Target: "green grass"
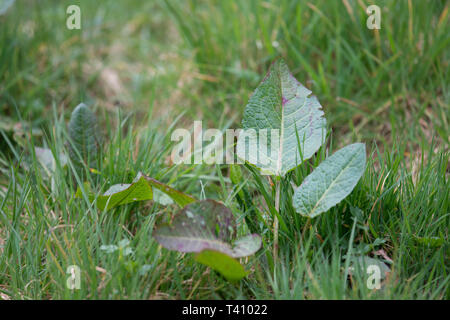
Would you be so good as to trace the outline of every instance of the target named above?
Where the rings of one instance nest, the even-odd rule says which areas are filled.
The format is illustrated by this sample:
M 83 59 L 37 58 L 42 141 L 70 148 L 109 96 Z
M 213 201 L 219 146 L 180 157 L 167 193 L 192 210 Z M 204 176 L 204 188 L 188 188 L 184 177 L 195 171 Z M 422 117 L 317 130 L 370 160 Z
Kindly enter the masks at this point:
M 0 20 L 0 299 L 160 299 L 450 299 L 449 191 L 448 176 L 449 69 L 448 4 L 444 1 L 378 1 L 382 11 L 382 28 L 377 32 L 367 29 L 362 1 L 330 1 L 306 2 L 238 1 L 166 1 L 146 3 L 139 1 L 78 1 L 82 11 L 82 31 L 72 31 L 65 29 L 65 8 L 74 1 L 18 1 Z M 271 251 L 272 234 L 259 217 L 258 222 L 265 247 L 244 262 L 251 275 L 236 284 L 227 283 L 219 274 L 195 262 L 193 256 L 164 250 L 152 238 L 153 226 L 176 210 L 175 206 L 163 207 L 151 202 L 128 204 L 103 213 L 85 199 L 74 199 L 74 194 L 81 181 L 70 165 L 62 168 L 59 162 L 49 176 L 34 157 L 33 146 L 47 146 L 56 154 L 67 151 L 67 121 L 73 108 L 81 101 L 94 106 L 105 140 L 99 175 L 90 176 L 99 193 L 115 183 L 129 183 L 139 170 L 199 199 L 210 198 L 221 200 L 232 209 L 242 233 L 247 232 L 244 216 L 252 213 L 241 208 L 235 196 L 240 186 L 250 194 L 255 209 L 268 218 L 266 222 L 271 227 L 269 206 L 273 206 L 275 194 L 273 183 L 248 167 L 242 167 L 245 179 L 238 187 L 229 180 L 229 166 L 192 165 L 174 166 L 169 164 L 171 129 L 179 127 L 191 128 L 193 120 L 204 119 L 208 127 L 238 128 L 247 99 L 260 81 L 272 59 L 281 54 L 298 79 L 314 92 L 323 106 L 332 132 L 327 147 L 282 180 L 279 263 L 272 269 Z M 367 170 L 351 195 L 333 209 L 310 221 L 293 212 L 291 181 L 297 185 L 324 157 L 352 140 L 367 143 L 368 157 Z M 381 290 L 368 290 L 363 276 L 346 272 L 352 256 L 362 253 L 372 255 L 381 250 L 393 261 L 392 271 Z M 81 290 L 67 289 L 67 266 L 78 265 L 81 271 Z M 120 250 L 110 254 L 99 248 L 128 238 L 132 255 Z M 422 244 L 418 238 L 443 238 L 441 246 Z

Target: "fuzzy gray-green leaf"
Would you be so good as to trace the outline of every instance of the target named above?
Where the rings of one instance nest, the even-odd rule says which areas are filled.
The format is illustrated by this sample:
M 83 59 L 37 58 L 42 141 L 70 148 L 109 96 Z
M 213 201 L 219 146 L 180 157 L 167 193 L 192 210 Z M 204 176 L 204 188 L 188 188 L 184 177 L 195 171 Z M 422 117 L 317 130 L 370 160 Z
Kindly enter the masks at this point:
M 365 149 L 365 145 L 361 143 L 356 143 L 348 146 L 341 149 L 325 160 L 309 175 L 305 179 L 301 185 L 296 190 L 293 197 L 293 205 L 297 212 L 305 216 L 314 217 L 334 206 L 346 197 L 353 189 L 361 177 L 364 171 L 366 158 Z
M 246 107 L 242 123 L 244 131 L 239 137 L 237 145 L 237 153 L 240 158 L 260 168 L 264 173 L 273 175 L 282 176 L 299 165 L 305 160 L 310 158 L 323 144 L 326 131 L 326 123 L 320 103 L 315 96 L 311 96 L 311 91 L 298 82 L 290 72 L 284 61 L 278 58 L 272 65 L 265 78 L 255 90 Z M 278 131 L 278 137 L 271 134 L 272 130 Z
M 89 193 L 88 196 L 91 201 L 97 200 L 97 207 L 101 210 L 107 209 L 108 210 L 120 205 L 139 201 L 152 200 L 163 205 L 167 205 L 175 202 L 182 207 L 192 202 L 196 201 L 196 199 L 169 186 L 153 178 L 146 176 L 139 172 L 138 174 L 131 184 L 117 184 L 113 185 L 103 194 L 96 197 L 94 194 Z M 79 187 L 75 196 L 82 199 L 82 193 Z

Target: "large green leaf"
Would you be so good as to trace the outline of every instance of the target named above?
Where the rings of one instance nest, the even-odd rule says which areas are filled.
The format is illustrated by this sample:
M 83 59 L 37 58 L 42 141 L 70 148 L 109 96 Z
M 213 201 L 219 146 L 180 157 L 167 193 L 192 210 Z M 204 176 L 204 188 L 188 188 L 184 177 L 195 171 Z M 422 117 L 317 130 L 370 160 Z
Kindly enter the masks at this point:
M 229 281 L 237 281 L 243 278 L 249 273 L 245 271 L 243 266 L 235 259 L 222 252 L 207 249 L 202 251 L 195 256 L 196 261 L 205 265 L 217 271 L 225 277 Z
M 153 178 L 147 176 L 143 176 L 149 185 L 167 195 L 181 207 L 183 207 L 197 200 L 191 196 L 186 194 L 171 187 Z M 167 201 L 167 197 L 163 200 L 158 191 L 154 190 L 154 194 L 155 200 L 159 200 L 157 201 L 164 205 Z
M 83 167 L 88 165 L 88 168 L 97 168 L 97 161 L 99 160 L 100 146 L 100 136 L 95 115 L 88 106 L 81 102 L 74 110 L 72 113 L 68 127 L 68 131 L 70 139 L 70 142 L 68 147 L 69 151 L 69 157 L 74 164 L 75 168 L 82 176 L 84 178 L 82 173 L 84 172 Z
M 235 258 L 248 256 L 255 253 L 261 247 L 261 240 L 259 236 L 255 234 L 248 235 L 238 240 L 232 246 L 231 242 L 236 232 L 235 220 L 229 208 L 214 200 L 204 200 L 189 204 L 175 215 L 171 224 L 165 224 L 161 226 L 154 231 L 154 238 L 165 248 L 182 252 L 200 252 L 206 249 L 218 251 Z
M 237 153 L 238 157 L 260 168 L 264 173 L 279 176 L 283 176 L 289 171 L 301 164 L 303 160 L 310 158 L 323 144 L 326 131 L 326 123 L 320 103 L 315 96 L 311 96 L 311 91 L 298 82 L 290 72 L 283 60 L 277 59 L 272 65 L 266 76 L 254 92 L 246 106 L 242 123 L 244 129 L 239 136 L 237 144 Z M 278 136 L 272 133 L 278 132 Z
M 296 190 L 293 197 L 293 204 L 296 211 L 302 215 L 310 217 L 314 217 L 334 206 L 346 197 L 353 189 L 364 172 L 366 158 L 365 149 L 365 145 L 361 143 L 356 143 L 348 146 L 341 149 L 325 160 L 309 175 L 305 179 L 301 185 Z
M 173 188 L 157 180 L 139 173 L 131 184 L 117 184 L 112 186 L 103 194 L 96 197 L 95 195 L 91 194 L 88 195 L 90 201 L 97 199 L 97 207 L 101 210 L 107 209 L 108 210 L 117 206 L 137 201 L 154 200 L 164 205 L 171 203 L 164 195 L 166 195 L 182 207 L 192 202 L 196 201 L 196 199 Z M 80 189 L 78 189 L 76 195 L 77 197 L 81 198 L 82 194 Z

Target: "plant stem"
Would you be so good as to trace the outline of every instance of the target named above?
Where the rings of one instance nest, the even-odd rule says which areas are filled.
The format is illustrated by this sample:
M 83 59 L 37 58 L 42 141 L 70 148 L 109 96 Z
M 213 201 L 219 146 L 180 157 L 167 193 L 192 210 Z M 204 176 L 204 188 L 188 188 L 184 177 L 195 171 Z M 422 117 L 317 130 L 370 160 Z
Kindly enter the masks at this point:
M 273 224 L 274 230 L 274 242 L 273 249 L 274 265 L 276 265 L 278 254 L 278 235 L 279 223 L 277 215 L 275 215 L 274 220 L 274 226 Z M 276 182 L 276 187 L 275 204 L 275 208 L 278 213 L 280 213 L 280 193 L 281 179 L 277 179 Z

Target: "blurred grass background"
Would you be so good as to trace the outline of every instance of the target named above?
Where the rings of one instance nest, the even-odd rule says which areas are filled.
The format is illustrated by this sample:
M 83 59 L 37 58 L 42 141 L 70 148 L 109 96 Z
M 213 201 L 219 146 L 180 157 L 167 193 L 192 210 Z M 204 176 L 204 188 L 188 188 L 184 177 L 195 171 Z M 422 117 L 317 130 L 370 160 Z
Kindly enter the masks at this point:
M 1 19 L 0 115 L 17 120 L 18 108 L 22 118 L 38 126 L 47 120 L 44 116 L 54 102 L 60 110 L 71 109 L 81 100 L 93 103 L 108 110 L 120 107 L 131 112 L 147 110 L 149 94 L 156 93 L 157 112 L 184 111 L 191 117 L 207 119 L 216 126 L 225 118 L 234 119 L 237 126 L 248 98 L 275 57 L 283 56 L 298 79 L 312 90 L 321 102 L 332 127 L 339 137 L 354 136 L 359 139 L 391 142 L 396 139 L 407 142 L 417 149 L 418 141 L 435 139 L 447 145 L 449 137 L 449 35 L 448 1 L 376 1 L 381 9 L 381 30 L 369 30 L 366 26 L 367 15 L 365 9 L 369 3 L 362 1 L 184 1 L 168 1 L 104 1 L 97 3 L 86 1 L 17 1 Z M 67 5 L 80 4 L 82 16 L 82 30 L 68 30 L 65 26 Z
M 368 1 L 364 0 L 320 1 L 182 1 L 166 0 L 144 1 L 50 1 L 17 0 L 0 18 L 0 293 L 16 298 L 286 298 L 449 298 L 448 222 L 449 62 L 449 2 L 441 0 Z M 181 265 L 178 253 L 160 251 L 155 242 L 149 241 L 154 219 L 148 212 L 161 212 L 153 205 L 121 207 L 114 215 L 98 213 L 87 204 L 73 202 L 73 187 L 59 170 L 52 181 L 44 180 L 38 170 L 28 172 L 19 166 L 30 143 L 53 146 L 56 151 L 64 149 L 63 129 L 73 108 L 81 101 L 94 106 L 109 144 L 103 171 L 104 185 L 130 181 L 140 169 L 200 198 L 206 194 L 229 202 L 229 189 L 218 183 L 221 174 L 218 168 L 202 167 L 166 170 L 164 163 L 169 141 L 167 128 L 180 117 L 178 126 L 190 128 L 193 121 L 203 119 L 210 128 L 239 127 L 245 104 L 273 59 L 283 56 L 298 80 L 312 90 L 321 103 L 333 134 L 333 149 L 353 141 L 366 142 L 371 155 L 365 175 L 349 201 L 362 209 L 358 241 L 379 249 L 380 238 L 382 247 L 396 262 L 396 277 L 378 297 L 363 287 L 348 288 L 340 275 L 342 271 L 341 256 L 348 248 L 352 218 L 346 202 L 315 221 L 313 226 L 332 248 L 324 248 L 313 232 L 305 233 L 305 243 L 291 253 L 289 245 L 281 256 L 286 261 L 277 267 L 277 279 L 272 279 L 258 262 L 252 265 L 253 276 L 236 287 L 224 282 L 186 256 Z M 76 263 L 86 270 L 89 286 L 73 293 L 62 286 L 67 276 L 63 269 L 66 263 Z M 102 244 L 115 242 L 130 236 L 135 253 L 134 259 L 108 256 L 95 249 Z M 446 246 L 439 248 L 409 246 L 413 236 L 446 238 Z M 381 30 L 368 30 L 366 8 L 371 3 L 381 7 Z M 77 3 L 81 9 L 81 30 L 68 30 L 66 8 Z M 144 278 L 136 270 L 144 266 L 153 272 Z

